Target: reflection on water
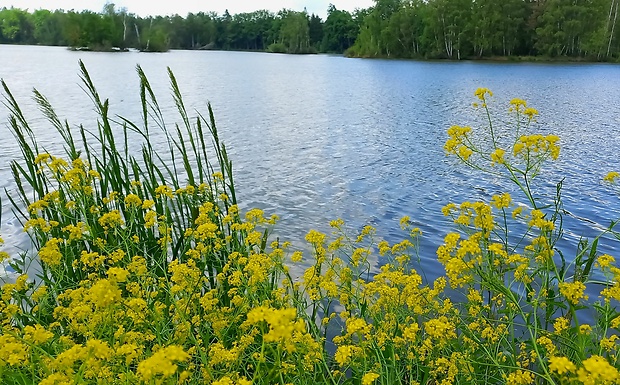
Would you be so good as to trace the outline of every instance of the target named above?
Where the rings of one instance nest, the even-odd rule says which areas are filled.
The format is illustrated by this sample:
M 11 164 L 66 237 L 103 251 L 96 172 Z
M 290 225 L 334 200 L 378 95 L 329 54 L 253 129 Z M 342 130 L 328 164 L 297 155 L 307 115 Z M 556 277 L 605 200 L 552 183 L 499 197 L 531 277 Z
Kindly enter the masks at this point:
M 377 227 L 379 236 L 393 242 L 404 236 L 398 227 L 399 218 L 408 214 L 424 234 L 421 241 L 422 261 L 431 276 L 439 272 L 434 250 L 451 227 L 439 210 L 450 201 L 487 199 L 493 194 L 513 188 L 501 180 L 466 170 L 445 157 L 442 148 L 449 125 L 481 122 L 471 108 L 475 88 L 483 86 L 494 90 L 496 107 L 502 111 L 512 97 L 522 97 L 541 111 L 537 130 L 561 136 L 561 158 L 548 168 L 547 179 L 555 183 L 540 181 L 543 193 L 552 196 L 556 181 L 564 179 L 564 207 L 574 215 L 565 217 L 566 244 L 561 245 L 569 259 L 580 236 L 591 237 L 620 215 L 620 199 L 599 181 L 608 170 L 620 168 L 615 158 L 620 139 L 620 66 L 593 64 L 506 64 L 364 60 L 322 55 L 306 56 L 206 51 L 194 52 L 177 51 L 161 54 L 71 52 L 61 48 L 0 46 L 0 77 L 4 78 L 31 120 L 41 144 L 50 152 L 61 152 L 61 143 L 29 97 L 34 86 L 50 99 L 60 116 L 73 124 L 84 123 L 87 130 L 96 128 L 92 106 L 79 85 L 77 59 L 83 59 L 102 96 L 110 99 L 111 111 L 137 121 L 139 114 L 138 80 L 134 68 L 139 63 L 148 75 L 170 123 L 176 120 L 166 74 L 167 65 L 174 71 L 189 107 L 203 112 L 208 101 L 212 103 L 222 137 L 234 162 L 240 201 L 247 207 L 258 207 L 282 217 L 275 233 L 283 240 L 300 240 L 311 227 L 326 230 L 329 220 L 342 216 L 354 231 L 369 223 Z M 0 155 L 0 187 L 12 189 L 9 162 L 20 155 L 6 126 L 6 109 L 0 108 Z M 2 207 L 3 223 L 2 232 L 6 241 L 26 249 L 28 243 L 7 204 Z M 612 252 L 610 243 L 602 242 L 601 251 Z M 597 225 L 576 219 L 580 217 L 592 219 Z

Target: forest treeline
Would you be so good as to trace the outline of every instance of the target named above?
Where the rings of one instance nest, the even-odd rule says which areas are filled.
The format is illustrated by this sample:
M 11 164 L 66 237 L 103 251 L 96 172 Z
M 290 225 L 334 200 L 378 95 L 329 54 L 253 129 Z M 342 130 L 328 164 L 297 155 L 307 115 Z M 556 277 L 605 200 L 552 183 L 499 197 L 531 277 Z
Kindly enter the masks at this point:
M 244 50 L 298 53 L 333 52 L 362 57 L 435 58 L 462 59 L 521 56 L 616 61 L 620 59 L 620 28 L 617 23 L 620 0 L 375 0 L 374 6 L 349 12 L 330 5 L 325 20 L 314 14 L 285 9 L 276 13 L 265 10 L 238 14 L 206 12 L 190 13 L 183 17 L 179 15 L 150 17 L 139 17 L 109 2 L 101 12 L 84 11 L 42 10 L 29 11 L 17 8 L 0 8 L 0 43 L 54 45 L 104 50 L 134 48 L 147 51 L 164 51 L 170 49 L 199 49 Z

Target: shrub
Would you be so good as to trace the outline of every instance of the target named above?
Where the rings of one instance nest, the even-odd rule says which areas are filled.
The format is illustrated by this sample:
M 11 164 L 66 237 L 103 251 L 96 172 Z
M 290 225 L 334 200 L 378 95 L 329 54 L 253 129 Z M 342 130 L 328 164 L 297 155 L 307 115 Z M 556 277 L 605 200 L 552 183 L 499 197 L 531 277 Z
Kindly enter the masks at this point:
M 267 47 L 267 51 L 271 53 L 287 53 L 287 49 L 285 45 L 282 43 L 272 43 Z

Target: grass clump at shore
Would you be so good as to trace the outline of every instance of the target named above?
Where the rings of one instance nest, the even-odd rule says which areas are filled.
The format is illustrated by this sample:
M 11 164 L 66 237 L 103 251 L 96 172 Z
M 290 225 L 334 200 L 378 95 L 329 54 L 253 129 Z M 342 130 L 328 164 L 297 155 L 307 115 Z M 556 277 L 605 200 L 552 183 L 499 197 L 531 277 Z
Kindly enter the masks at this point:
M 450 127 L 444 149 L 468 166 L 511 180 L 524 195 L 515 201 L 509 194 L 494 195 L 488 202 L 447 203 L 443 211 L 456 225 L 436 252 L 446 275 L 426 283 L 417 264 L 419 231 L 408 217 L 402 218 L 403 241 L 393 244 L 381 240 L 371 226 L 352 234 L 342 220 L 331 221 L 332 237 L 314 230 L 305 236 L 309 251 L 293 250 L 289 243 L 270 239 L 270 231 L 277 219 L 256 209 L 241 213 L 236 198 L 232 164 L 219 137 L 210 105 L 207 116 L 188 117 L 173 73 L 169 75 L 181 123 L 171 128 L 165 125 L 156 98 L 142 70 L 138 67 L 143 120 L 111 119 L 107 101 L 100 98 L 82 63 L 82 80 L 99 114 L 96 130 L 75 129 L 60 120 L 46 99 L 35 91 L 40 107 L 64 140 L 65 154 L 48 154 L 39 144 L 5 83 L 11 125 L 24 158 L 11 164 L 17 188 L 9 198 L 32 240 L 41 268 L 27 276 L 28 255 L 14 256 L 9 262 L 20 275 L 14 283 L 2 285 L 0 296 L 0 381 L 4 384 L 409 384 L 496 383 L 519 384 L 608 384 L 620 382 L 617 349 L 619 327 L 620 273 L 613 256 L 597 253 L 598 238 L 582 244 L 571 259 L 558 252 L 555 245 L 562 236 L 561 184 L 555 199 L 547 203 L 537 196 L 534 180 L 546 162 L 559 157 L 559 137 L 529 133 L 538 111 L 516 98 L 508 108 L 513 124 L 501 128 L 491 117 L 489 89 L 478 89 L 476 106 L 488 120 L 486 128 Z M 169 148 L 165 158 L 152 141 L 154 130 L 165 137 Z M 144 140 L 138 157 L 129 152 L 128 140 L 133 134 Z M 302 261 L 308 267 L 298 279 L 290 274 L 289 265 Z M 373 271 L 369 262 L 377 253 L 383 262 L 379 271 Z M 607 281 L 595 283 L 591 277 L 596 268 L 603 272 Z M 601 297 L 594 301 L 586 297 L 594 289 Z M 588 325 L 580 320 L 585 312 L 594 322 Z M 617 174 L 609 173 L 607 180 L 613 182 Z

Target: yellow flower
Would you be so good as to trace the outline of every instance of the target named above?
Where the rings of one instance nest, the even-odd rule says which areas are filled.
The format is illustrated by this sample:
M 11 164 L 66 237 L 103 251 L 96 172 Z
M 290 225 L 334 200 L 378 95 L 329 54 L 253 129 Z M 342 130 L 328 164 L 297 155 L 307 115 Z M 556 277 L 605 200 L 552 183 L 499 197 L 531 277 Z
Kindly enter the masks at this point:
M 88 173 L 89 177 L 93 179 L 101 179 L 101 176 L 99 172 L 95 170 L 89 170 Z
M 560 375 L 575 372 L 576 368 L 575 364 L 567 357 L 549 357 L 549 370 Z
M 264 223 L 265 219 L 263 210 L 257 209 L 259 208 L 255 208 L 253 209 L 248 211 L 245 215 L 245 217 L 246 221 L 254 223 Z
M 615 263 L 615 258 L 607 254 L 606 254 L 599 256 L 597 260 L 597 265 L 601 268 L 606 268 Z
M 140 349 L 137 344 L 131 343 L 126 343 L 117 347 L 116 348 L 115 354 L 118 356 L 124 356 L 126 365 L 128 365 L 139 355 Z
M 452 154 L 461 156 L 465 155 L 464 159 L 469 157 L 471 150 L 465 144 L 469 142 L 468 135 L 471 131 L 471 127 L 463 127 L 454 125 L 450 127 L 447 131 L 449 138 L 444 145 L 444 149 L 447 154 Z
M 496 150 L 492 152 L 490 156 L 491 156 L 492 163 L 493 165 L 498 164 L 502 164 L 505 162 L 504 158 L 505 152 L 506 151 L 500 148 L 497 148 Z
M 355 346 L 351 345 L 344 345 L 338 347 L 335 353 L 334 358 L 338 364 L 342 367 L 348 365 L 353 357 L 356 353 L 359 348 Z
M 529 226 L 538 228 L 542 230 L 553 230 L 554 226 L 553 221 L 543 219 L 545 215 L 541 210 L 532 210 L 531 216 L 532 217 L 528 224 Z
M 0 350 L 0 365 L 5 364 L 5 363 L 12 366 L 24 366 L 28 365 L 29 347 L 10 335 L 0 335 L 0 346 L 3 346 Z
M 37 165 L 39 165 L 43 163 L 49 163 L 47 162 L 51 161 L 51 157 L 49 153 L 43 153 L 37 155 L 34 162 Z
M 134 194 L 129 194 L 125 197 L 124 201 L 125 205 L 129 207 L 140 207 L 143 203 L 139 196 Z
M 71 224 L 63 228 L 63 232 L 64 231 L 69 233 L 69 241 L 76 240 L 80 240 L 82 239 L 84 235 L 88 234 L 89 229 L 87 225 L 83 222 L 79 222 L 75 225 Z
M 114 210 L 104 214 L 98 220 L 99 224 L 105 229 L 107 230 L 111 228 L 119 227 L 124 225 L 124 220 L 123 220 L 119 210 Z
M 440 316 L 440 317 L 432 319 L 424 323 L 425 331 L 429 336 L 435 339 L 443 342 L 447 340 L 452 338 L 456 338 L 455 328 L 454 324 L 450 322 L 446 316 Z
M 379 374 L 372 372 L 367 372 L 362 378 L 362 385 L 370 385 L 374 383 L 376 379 L 380 377 Z
M 579 331 L 581 334 L 588 335 L 592 332 L 592 327 L 588 324 L 581 324 L 579 328 Z
M 516 156 L 520 156 L 527 159 L 532 155 L 549 155 L 554 160 L 558 158 L 560 150 L 560 147 L 556 144 L 560 139 L 555 135 L 549 135 L 545 136 L 538 134 L 534 135 L 525 135 L 521 136 L 513 148 L 513 154 Z
M 441 209 L 443 215 L 446 216 L 450 215 L 452 212 L 457 210 L 457 207 L 455 203 L 449 203 Z
M 507 376 L 506 381 L 506 385 L 528 385 L 534 383 L 534 376 L 531 372 L 523 370 L 518 370 L 511 373 Z
M 560 333 L 568 329 L 570 325 L 568 321 L 565 317 L 558 317 L 554 322 L 554 329 L 556 333 Z
M 418 324 L 415 321 L 408 326 L 403 329 L 403 337 L 408 341 L 415 341 L 419 328 Z
M 51 156 L 52 161 L 48 164 L 49 169 L 54 173 L 61 173 L 66 170 L 67 166 L 68 168 L 68 164 L 64 159 Z
M 541 336 L 536 340 L 537 344 L 544 347 L 548 355 L 552 355 L 555 352 L 556 348 L 551 339 L 545 336 Z
M 102 201 L 104 204 L 108 204 L 114 202 L 117 198 L 119 196 L 119 192 L 115 191 L 112 191 L 108 196 L 103 198 Z
M 145 226 L 146 228 L 150 228 L 154 226 L 156 224 L 157 218 L 157 214 L 155 211 L 149 210 L 144 214 Z
M 44 200 L 39 200 L 35 202 L 34 202 L 28 206 L 28 212 L 31 214 L 36 214 L 40 212 L 46 208 L 49 204 L 50 203 Z
M 113 305 L 120 303 L 122 292 L 115 283 L 107 279 L 103 279 L 96 282 L 90 289 L 88 294 L 88 298 L 90 302 L 94 304 L 98 308 L 104 308 L 108 306 Z
M 515 98 L 510 101 L 511 108 L 508 110 L 511 111 L 522 112 L 525 108 L 527 104 L 525 100 L 519 98 Z
M 584 293 L 586 287 L 584 283 L 580 281 L 569 283 L 571 282 L 562 282 L 558 285 L 560 293 L 568 300 L 571 304 L 576 305 L 582 297 L 586 301 L 588 297 Z
M 109 269 L 107 273 L 109 278 L 116 282 L 124 282 L 126 281 L 129 274 L 130 273 L 126 270 L 122 268 L 118 267 L 113 267 Z
M 617 178 L 620 177 L 620 173 L 619 173 L 615 171 L 610 171 L 603 179 L 603 180 L 610 183 L 614 183 Z
M 617 341 L 619 337 L 616 334 L 612 335 L 608 338 L 604 338 L 600 340 L 600 344 L 601 348 L 607 351 L 611 351 L 616 349 Z
M 41 247 L 38 254 L 41 261 L 48 265 L 52 266 L 56 266 L 60 264 L 62 257 L 59 246 L 62 242 L 62 240 L 57 238 L 52 238 L 47 241 L 45 245 Z
M 314 245 L 322 245 L 325 241 L 326 235 L 315 230 L 310 230 L 306 236 L 305 238 L 307 242 L 308 242 Z
M 473 153 L 473 151 L 467 147 L 465 146 L 461 146 L 459 149 L 458 156 L 462 158 L 463 160 L 467 161 Z
M 302 259 L 303 255 L 301 251 L 295 251 L 291 256 L 291 260 L 294 262 L 300 262 Z
M 493 93 L 487 88 L 483 88 L 481 87 L 476 90 L 474 94 L 475 94 L 476 98 L 477 96 L 481 101 L 485 101 L 486 95 L 490 96 L 491 98 L 493 95 Z
M 43 285 L 39 287 L 32 293 L 31 297 L 34 301 L 38 302 L 44 298 L 47 294 L 48 293 L 47 288 L 47 286 Z
M 534 116 L 539 114 L 538 110 L 530 107 L 524 110 L 523 113 L 528 116 L 528 117 L 531 121 L 534 117 Z
M 39 385 L 64 385 L 73 384 L 74 380 L 65 374 L 61 373 L 54 373 L 52 374 L 51 374 L 40 382 Z
M 400 219 L 399 223 L 402 230 L 403 228 L 403 230 L 407 228 L 410 222 L 410 217 L 408 216 L 404 216 Z
M 109 346 L 107 342 L 101 340 L 95 339 L 89 339 L 86 343 L 86 347 L 90 355 L 98 359 L 105 360 L 110 359 L 114 352 Z
M 510 194 L 506 193 L 505 193 L 501 195 L 496 195 L 492 196 L 491 203 L 492 206 L 498 209 L 508 208 L 511 204 L 511 198 Z
M 160 198 L 162 195 L 165 196 L 169 198 L 173 198 L 173 193 L 171 188 L 165 185 L 159 185 L 155 190 L 156 198 Z
M 37 323 L 34 327 L 29 325 L 24 327 L 23 332 L 24 330 L 24 340 L 31 341 L 35 344 L 43 344 L 55 335 L 51 332 L 50 332 Z
M 609 364 L 607 360 L 600 356 L 596 355 L 587 359 L 582 362 L 583 367 L 579 368 L 577 372 L 577 379 L 586 385 L 593 385 L 607 383 L 615 383 L 620 379 L 620 375 L 615 367 Z
M 263 306 L 259 306 L 248 312 L 247 319 L 242 326 L 246 327 L 250 325 L 258 324 L 264 321 L 269 325 L 269 332 L 263 335 L 264 342 L 284 342 L 290 340 L 296 332 L 303 332 L 305 329 L 304 321 L 297 319 L 296 309 L 292 308 L 276 309 Z
M 216 381 L 212 382 L 212 385 L 235 385 L 235 383 L 230 377 L 226 376 L 223 377 Z
M 186 362 L 191 357 L 183 349 L 181 346 L 171 345 L 157 351 L 151 356 L 138 364 L 137 373 L 143 380 L 148 382 L 160 374 L 164 378 L 170 377 L 175 374 L 178 368 L 176 364 L 178 362 Z

